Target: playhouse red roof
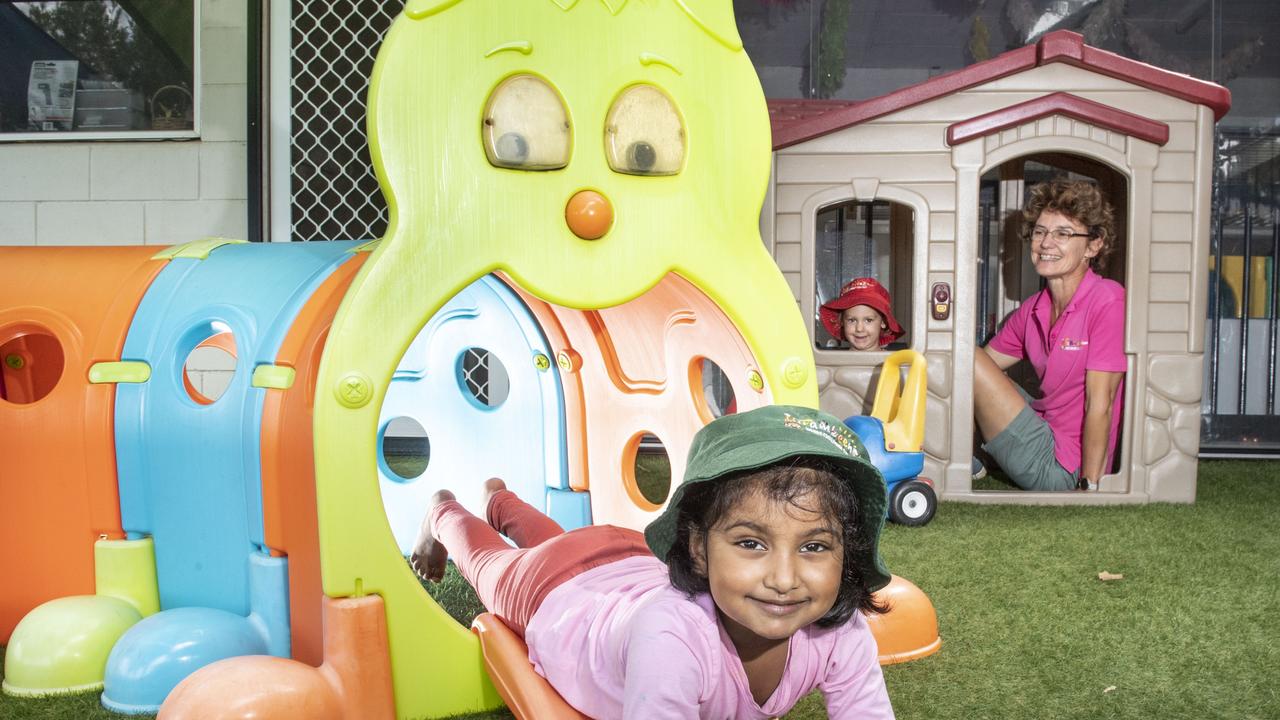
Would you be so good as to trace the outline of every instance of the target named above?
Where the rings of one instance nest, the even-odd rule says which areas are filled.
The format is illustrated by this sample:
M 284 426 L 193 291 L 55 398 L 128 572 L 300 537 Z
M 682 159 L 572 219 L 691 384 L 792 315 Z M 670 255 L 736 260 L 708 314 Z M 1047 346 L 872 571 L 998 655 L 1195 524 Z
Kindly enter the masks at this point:
M 1219 85 L 1162 69 L 1087 45 L 1080 34 L 1064 30 L 1047 34 L 1036 43 L 1004 53 L 996 57 L 875 98 L 859 101 L 789 99 L 768 101 L 774 150 L 780 149 L 916 105 L 1035 67 L 1060 62 L 1083 68 L 1211 108 L 1219 120 L 1230 108 L 1230 91 Z

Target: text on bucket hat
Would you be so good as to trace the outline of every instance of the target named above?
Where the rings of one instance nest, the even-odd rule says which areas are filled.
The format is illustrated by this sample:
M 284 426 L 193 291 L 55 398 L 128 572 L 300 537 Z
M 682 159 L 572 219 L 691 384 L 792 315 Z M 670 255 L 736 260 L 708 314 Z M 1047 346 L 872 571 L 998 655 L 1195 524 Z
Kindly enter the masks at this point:
M 676 536 L 678 508 L 687 488 L 696 483 L 717 482 L 737 473 L 763 469 L 797 457 L 817 457 L 831 462 L 856 498 L 867 542 L 865 555 L 855 560 L 872 592 L 889 583 L 890 575 L 877 549 L 886 514 L 886 487 L 881 473 L 870 461 L 867 451 L 855 434 L 840 420 L 822 411 L 800 406 L 773 405 L 721 417 L 699 430 L 693 439 L 683 480 L 675 490 L 665 510 L 645 528 L 645 539 L 656 556 L 665 562 Z
M 840 295 L 835 299 L 823 304 L 819 311 L 821 322 L 831 335 L 840 340 L 844 340 L 841 316 L 843 310 L 858 305 L 865 305 L 877 311 L 884 320 L 885 327 L 879 339 L 880 347 L 886 345 L 904 334 L 904 330 L 892 314 L 890 298 L 886 289 L 876 280 L 870 277 L 861 277 L 853 280 L 842 287 Z

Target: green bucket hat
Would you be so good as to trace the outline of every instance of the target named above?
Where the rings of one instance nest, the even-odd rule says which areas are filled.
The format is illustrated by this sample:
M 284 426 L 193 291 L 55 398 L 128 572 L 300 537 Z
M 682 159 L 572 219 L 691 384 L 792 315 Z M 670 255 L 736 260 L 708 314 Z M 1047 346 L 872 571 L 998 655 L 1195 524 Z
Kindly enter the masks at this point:
M 644 529 L 646 542 L 657 557 L 665 562 L 675 538 L 678 509 L 687 487 L 696 483 L 719 480 L 734 473 L 765 468 L 796 457 L 818 457 L 832 462 L 857 499 L 862 521 L 868 535 L 869 551 L 856 560 L 871 591 L 879 590 L 890 582 L 890 574 L 879 554 L 878 545 L 886 514 L 886 487 L 881 473 L 870 461 L 866 449 L 854 433 L 840 420 L 822 411 L 800 406 L 773 405 L 721 417 L 699 430 L 693 439 L 683 481 L 675 490 L 665 510 Z

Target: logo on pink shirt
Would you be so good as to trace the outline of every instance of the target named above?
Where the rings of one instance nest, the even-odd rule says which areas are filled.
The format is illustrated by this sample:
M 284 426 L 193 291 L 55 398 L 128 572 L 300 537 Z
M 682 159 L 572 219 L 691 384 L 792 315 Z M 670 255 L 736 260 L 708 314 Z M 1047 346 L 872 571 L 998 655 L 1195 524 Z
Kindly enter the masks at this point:
M 1059 344 L 1061 350 L 1068 351 L 1078 351 L 1088 346 L 1089 342 L 1088 340 L 1073 339 L 1069 337 L 1063 337 Z

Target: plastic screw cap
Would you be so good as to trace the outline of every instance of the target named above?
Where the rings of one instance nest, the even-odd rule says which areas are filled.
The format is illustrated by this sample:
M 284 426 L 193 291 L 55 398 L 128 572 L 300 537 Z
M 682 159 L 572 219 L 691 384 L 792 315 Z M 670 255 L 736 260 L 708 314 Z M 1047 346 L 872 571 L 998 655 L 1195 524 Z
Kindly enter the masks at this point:
M 567 203 L 565 211 L 566 222 L 571 231 L 577 236 L 586 240 L 595 240 L 606 234 L 611 227 L 613 220 L 613 212 L 611 204 L 605 196 L 593 190 L 581 190 L 574 194 Z
M 796 358 L 790 358 L 783 363 L 782 371 L 784 384 L 791 388 L 798 388 L 804 385 L 808 378 L 808 372 L 804 362 Z

